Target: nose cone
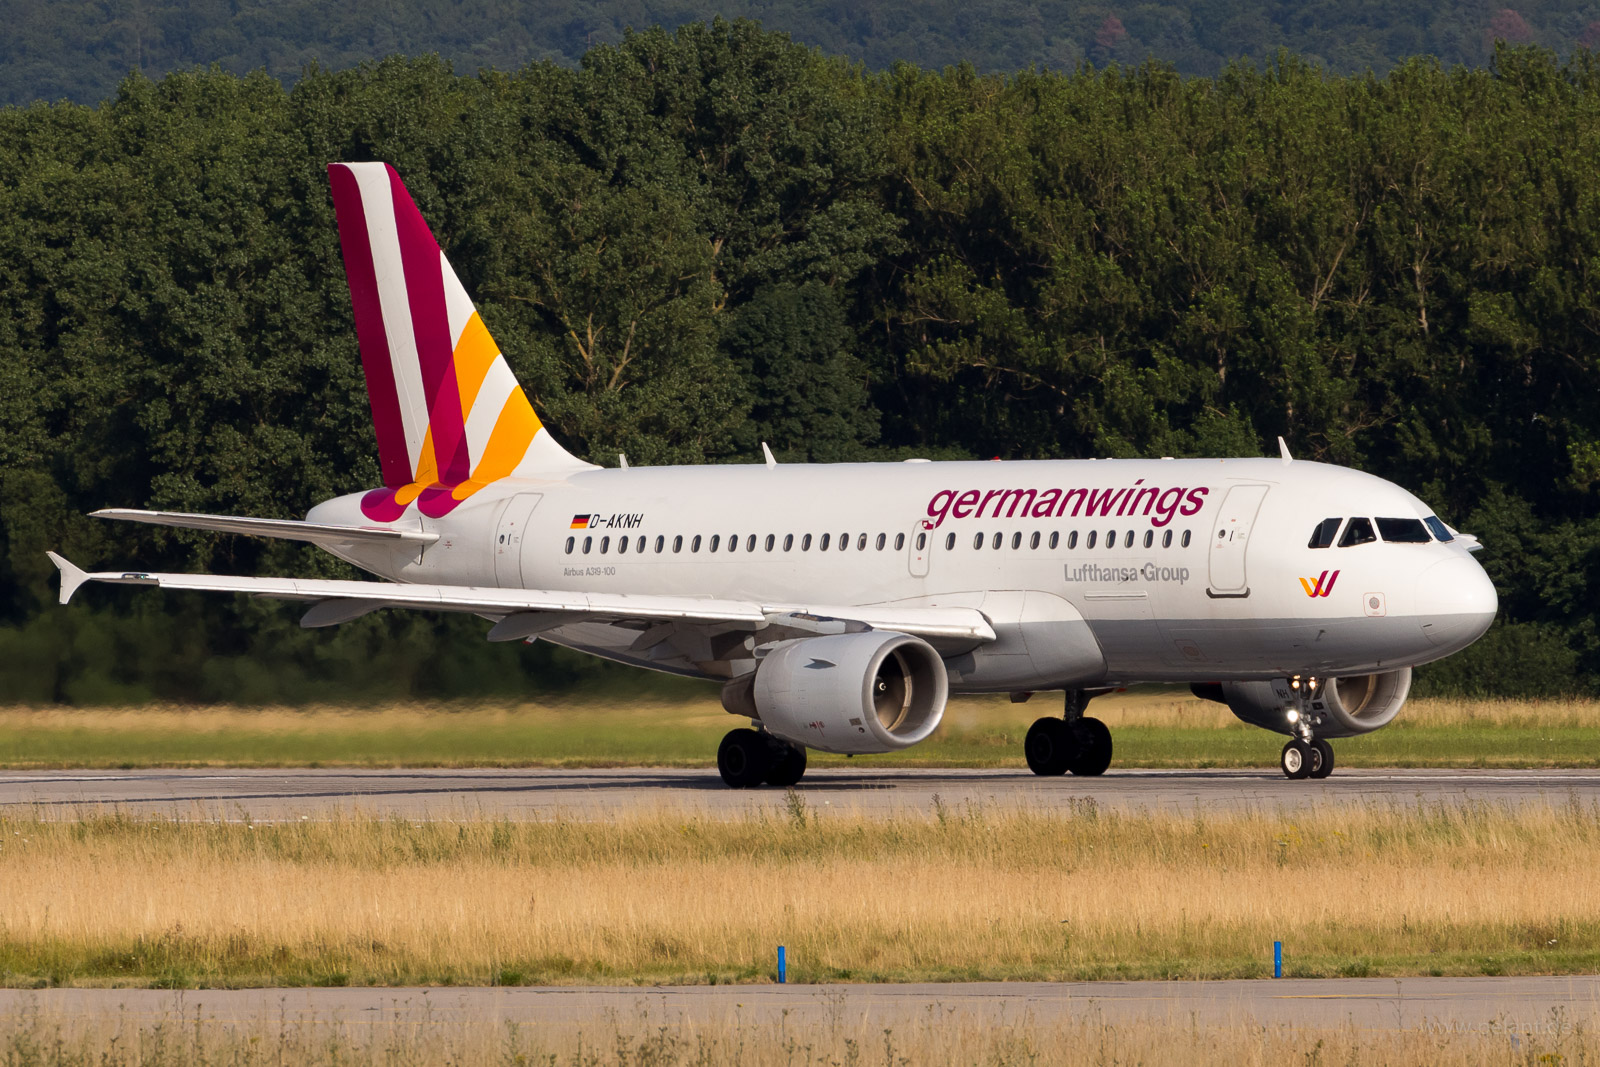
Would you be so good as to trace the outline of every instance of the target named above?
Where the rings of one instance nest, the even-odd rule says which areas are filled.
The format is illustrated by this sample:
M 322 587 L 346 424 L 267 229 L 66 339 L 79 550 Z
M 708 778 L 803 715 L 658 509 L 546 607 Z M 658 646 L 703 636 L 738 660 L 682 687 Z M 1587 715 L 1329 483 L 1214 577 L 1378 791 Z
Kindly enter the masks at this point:
M 1429 641 L 1446 653 L 1459 651 L 1478 639 L 1490 627 L 1498 607 L 1497 594 L 1491 581 L 1475 560 L 1465 555 L 1445 559 L 1426 568 L 1418 577 L 1415 601 L 1423 632 Z

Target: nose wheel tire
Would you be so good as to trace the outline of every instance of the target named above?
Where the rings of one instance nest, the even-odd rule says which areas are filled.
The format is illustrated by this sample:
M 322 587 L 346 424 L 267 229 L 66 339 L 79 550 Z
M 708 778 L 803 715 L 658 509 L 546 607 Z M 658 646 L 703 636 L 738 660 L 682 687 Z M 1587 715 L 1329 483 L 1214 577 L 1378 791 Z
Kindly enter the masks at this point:
M 1061 718 L 1048 717 L 1038 719 L 1030 728 L 1025 738 L 1024 753 L 1028 766 L 1037 776 L 1058 776 L 1064 774 L 1071 766 L 1075 753 L 1074 739 L 1070 725 Z
M 1324 761 L 1324 753 L 1331 753 L 1331 748 L 1325 750 L 1318 745 L 1326 745 L 1326 742 L 1308 743 L 1296 738 L 1286 744 L 1281 753 L 1280 764 L 1285 776 L 1291 779 L 1298 780 L 1314 777 L 1326 777 L 1326 773 L 1331 772 L 1331 759 Z M 1327 771 L 1322 770 L 1326 763 Z
M 795 785 L 804 775 L 807 764 L 807 756 L 805 748 L 768 736 L 769 748 L 769 764 L 764 780 L 769 785 L 777 787 L 789 787 Z
M 725 784 L 733 788 L 750 788 L 760 785 L 768 773 L 771 760 L 768 740 L 754 729 L 734 729 L 724 736 L 718 748 L 718 770 Z
M 1073 730 L 1077 746 L 1077 751 L 1069 767 L 1072 774 L 1080 776 L 1100 776 L 1108 769 L 1113 753 L 1113 745 L 1110 731 L 1102 721 L 1091 717 L 1084 717 L 1075 724 Z
M 1310 773 L 1309 777 L 1316 779 L 1326 778 L 1332 773 L 1335 763 L 1333 750 L 1331 745 L 1327 740 L 1317 739 L 1312 742 L 1313 749 L 1320 754 L 1320 762 Z

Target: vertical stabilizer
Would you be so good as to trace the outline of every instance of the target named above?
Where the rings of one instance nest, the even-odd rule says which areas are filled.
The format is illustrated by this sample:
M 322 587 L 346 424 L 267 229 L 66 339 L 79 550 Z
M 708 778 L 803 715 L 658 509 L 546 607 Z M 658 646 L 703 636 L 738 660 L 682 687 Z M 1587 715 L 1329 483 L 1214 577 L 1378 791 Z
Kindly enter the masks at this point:
M 368 495 L 361 505 L 369 517 L 383 521 L 395 519 L 414 501 L 425 515 L 442 516 L 489 482 L 514 474 L 555 474 L 590 467 L 564 450 L 542 425 L 396 172 L 386 163 L 331 163 L 329 173 L 385 487 Z

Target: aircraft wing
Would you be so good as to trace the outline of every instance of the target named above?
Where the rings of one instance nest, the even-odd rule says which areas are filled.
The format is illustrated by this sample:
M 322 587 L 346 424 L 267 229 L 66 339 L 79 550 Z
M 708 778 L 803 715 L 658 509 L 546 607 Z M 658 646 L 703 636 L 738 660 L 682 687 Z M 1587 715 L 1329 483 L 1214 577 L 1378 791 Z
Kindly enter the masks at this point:
M 119 571 L 87 572 L 54 552 L 47 553 L 61 573 L 60 602 L 64 604 L 87 582 L 155 586 L 165 589 L 246 594 L 264 598 L 312 602 L 301 624 L 307 627 L 334 625 L 386 607 L 468 613 L 500 619 L 488 637 L 492 640 L 517 640 L 553 628 L 579 622 L 720 623 L 753 630 L 775 624 L 801 631 L 822 633 L 850 623 L 925 637 L 990 642 L 997 638 L 987 619 L 974 608 L 879 605 L 866 607 L 744 601 L 680 596 L 592 593 L 361 581 Z
M 90 512 L 92 517 L 261 537 L 304 541 L 321 545 L 349 544 L 378 542 L 431 544 L 439 539 L 439 534 L 420 530 L 350 527 L 289 520 L 110 508 Z

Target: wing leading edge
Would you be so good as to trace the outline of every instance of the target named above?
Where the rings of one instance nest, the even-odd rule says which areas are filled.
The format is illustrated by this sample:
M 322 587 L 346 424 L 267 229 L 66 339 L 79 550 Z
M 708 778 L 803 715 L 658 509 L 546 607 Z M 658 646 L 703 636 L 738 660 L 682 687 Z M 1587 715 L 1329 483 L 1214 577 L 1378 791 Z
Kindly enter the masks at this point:
M 814 628 L 827 620 L 847 621 L 932 639 L 951 639 L 985 643 L 997 640 L 988 619 L 974 607 L 840 606 L 727 600 L 677 596 L 592 593 L 359 581 L 117 571 L 87 572 L 52 551 L 48 555 L 61 573 L 60 603 L 67 604 L 79 587 L 89 582 L 152 586 L 174 590 L 231 593 L 312 603 L 301 624 L 310 627 L 337 624 L 384 607 L 468 613 L 500 619 L 490 639 L 511 640 L 538 633 L 541 629 L 578 622 L 721 623 L 754 630 L 777 624 Z

